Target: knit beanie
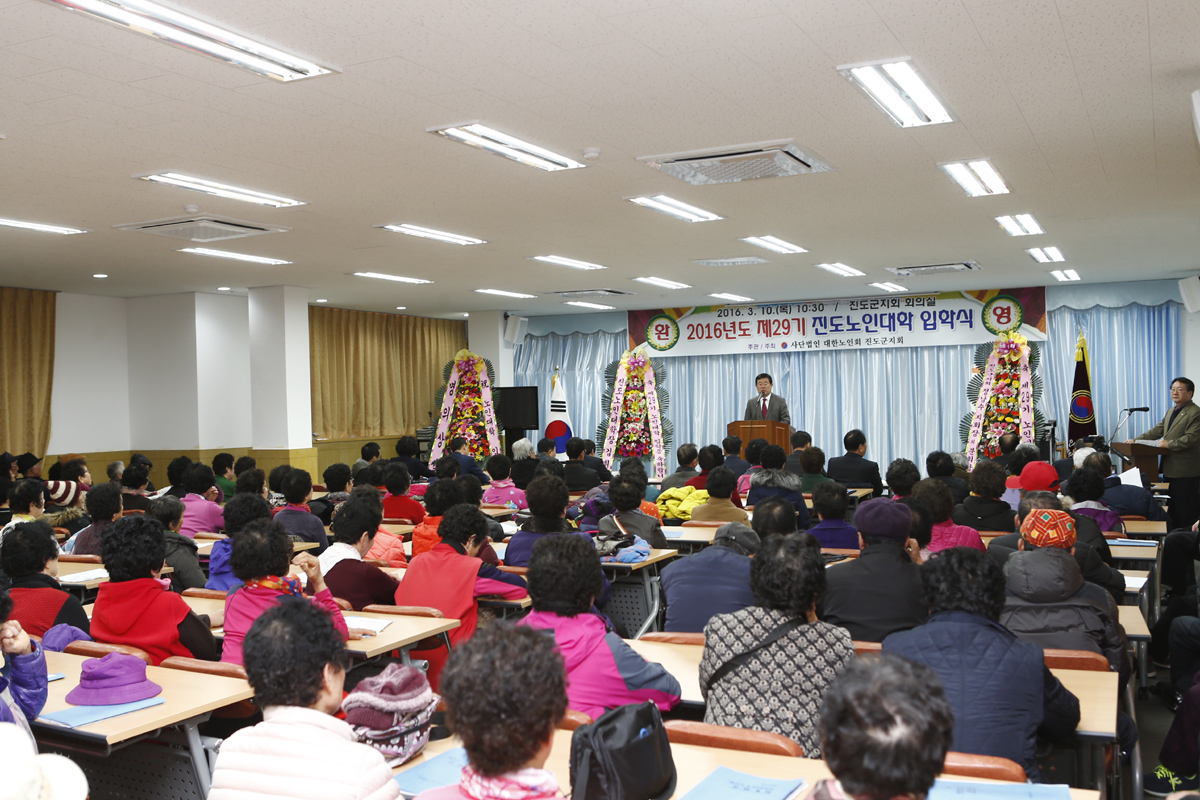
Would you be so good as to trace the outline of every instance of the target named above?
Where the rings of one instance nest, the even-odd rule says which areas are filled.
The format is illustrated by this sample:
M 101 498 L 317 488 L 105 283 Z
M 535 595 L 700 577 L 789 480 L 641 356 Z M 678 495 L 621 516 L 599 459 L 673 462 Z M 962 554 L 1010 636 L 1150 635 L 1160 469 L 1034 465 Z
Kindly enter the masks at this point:
M 349 725 L 380 731 L 393 728 L 404 715 L 416 713 L 428 707 L 433 700 L 433 694 L 425 674 L 414 667 L 394 663 L 388 665 L 379 675 L 361 680 L 344 700 L 342 707 Z

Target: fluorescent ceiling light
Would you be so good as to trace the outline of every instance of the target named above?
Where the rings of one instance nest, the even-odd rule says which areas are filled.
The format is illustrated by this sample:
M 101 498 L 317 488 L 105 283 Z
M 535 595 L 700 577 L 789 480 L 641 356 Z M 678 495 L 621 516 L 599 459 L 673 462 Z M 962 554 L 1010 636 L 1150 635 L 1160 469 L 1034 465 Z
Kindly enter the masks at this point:
M 569 301 L 564 304 L 573 306 L 598 310 L 614 310 L 615 307 L 607 305 L 592 303 L 581 301 Z
M 1051 275 L 1061 282 L 1072 281 L 1076 281 L 1080 280 L 1080 275 L 1074 270 L 1068 269 L 1066 270 L 1052 270 Z
M 171 185 L 229 199 L 244 201 L 277 208 L 305 205 L 305 202 L 285 197 L 277 196 L 181 174 L 168 172 L 141 176 L 137 176 L 144 180 Z
M 555 255 L 548 256 L 539 256 L 531 257 L 531 260 L 536 260 L 583 270 L 590 270 L 607 269 L 606 266 Z
M 897 292 L 907 291 L 905 287 L 891 282 L 882 282 L 878 283 L 872 283 L 868 285 L 890 293 Z
M 101 273 L 97 273 L 92 276 L 95 279 L 104 279 L 108 278 L 108 274 Z
M 753 302 L 755 301 L 751 298 L 729 293 L 715 293 L 708 295 L 711 297 L 725 300 L 733 302 Z
M 215 58 L 221 61 L 273 79 L 286 82 L 330 73 L 334 70 L 274 48 L 208 22 L 147 0 L 48 0 L 53 3 L 120 26 L 146 36 Z
M 683 283 L 655 277 L 638 277 L 633 280 L 667 289 L 680 289 L 691 288 L 691 286 Z
M 857 277 L 864 276 L 865 273 L 840 262 L 835 262 L 831 263 L 822 263 L 814 265 L 819 268 L 843 277 Z
M 740 240 L 781 254 L 791 254 L 809 252 L 803 248 L 773 236 L 762 236 L 760 237 L 748 237 Z
M 1019 214 L 1014 216 L 1002 216 L 995 219 L 1005 231 L 1014 236 L 1033 235 L 1038 235 L 1045 232 L 1031 214 Z
M 906 59 L 893 62 L 838 67 L 838 72 L 853 79 L 901 128 L 953 122 L 953 118 Z
M 322 299 L 318 299 L 314 302 L 320 303 L 324 303 L 328 302 L 328 300 L 323 298 Z
M 355 272 L 355 276 L 393 281 L 398 282 L 412 284 L 427 284 L 432 283 L 432 281 L 382 273 L 370 272 Z
M 406 310 L 406 307 L 402 306 L 398 306 L 400 307 L 396 307 L 396 310 Z
M 223 291 L 224 292 L 231 291 L 231 287 L 217 287 L 218 292 L 219 291 Z
M 378 226 L 385 230 L 459 245 L 470 245 L 487 243 L 481 239 L 445 232 L 404 223 L 405 224 Z
M 12 227 L 26 229 L 40 232 L 53 233 L 67 235 L 86 233 L 86 230 L 64 227 L 0 218 L 0 226 Z
M 431 132 L 462 143 L 477 147 L 521 163 L 547 171 L 554 171 L 583 168 L 588 166 L 571 159 L 512 136 L 480 124 L 430 129 Z
M 264 257 L 207 248 L 183 248 L 178 251 L 203 255 L 270 265 L 284 265 L 294 263 L 289 261 Z
M 1032 248 L 1025 251 L 1039 263 L 1060 262 L 1066 261 L 1058 247 L 1046 247 L 1044 248 Z
M 1001 177 L 988 161 L 982 160 L 950 163 L 940 165 L 971 197 L 1009 193 L 1009 189 Z
M 674 199 L 664 194 L 651 197 L 638 197 L 630 198 L 631 202 L 689 222 L 700 222 L 721 220 L 723 217 Z
M 526 294 L 493 289 L 476 289 L 474 292 L 521 299 L 533 299 L 537 297 L 535 295 Z

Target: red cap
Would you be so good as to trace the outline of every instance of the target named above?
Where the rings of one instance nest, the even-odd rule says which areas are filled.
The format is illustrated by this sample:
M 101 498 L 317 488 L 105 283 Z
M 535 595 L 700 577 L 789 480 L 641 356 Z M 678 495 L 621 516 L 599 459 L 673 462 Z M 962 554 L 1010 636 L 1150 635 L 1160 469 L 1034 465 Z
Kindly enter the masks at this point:
M 1027 463 L 1019 476 L 1011 476 L 1006 481 L 1006 487 L 1028 491 L 1049 491 L 1058 489 L 1060 480 L 1057 471 L 1051 464 L 1041 461 L 1035 461 Z

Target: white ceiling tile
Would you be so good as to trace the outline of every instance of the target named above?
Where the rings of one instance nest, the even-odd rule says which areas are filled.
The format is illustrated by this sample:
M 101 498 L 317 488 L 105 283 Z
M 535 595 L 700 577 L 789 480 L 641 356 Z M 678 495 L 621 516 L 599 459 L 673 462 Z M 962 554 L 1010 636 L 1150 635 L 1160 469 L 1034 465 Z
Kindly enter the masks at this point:
M 883 22 L 876 22 L 867 24 L 838 28 L 809 31 L 809 36 L 816 45 L 821 48 L 836 65 L 843 65 L 896 57 L 907 55 L 907 51 Z
M 879 21 L 880 17 L 868 0 L 839 0 L 832 2 L 825 0 L 775 0 L 775 5 L 805 30 L 811 31 L 874 23 Z
M 609 18 L 612 24 L 653 51 L 667 57 L 687 53 L 701 51 L 720 45 L 720 34 L 716 28 L 707 24 L 681 7 L 666 6 Z
M 25 55 L 10 47 L 0 48 L 0 76 L 12 78 L 18 78 L 33 74 L 51 71 L 59 67 L 54 62 Z M 13 47 L 20 47 L 20 44 Z

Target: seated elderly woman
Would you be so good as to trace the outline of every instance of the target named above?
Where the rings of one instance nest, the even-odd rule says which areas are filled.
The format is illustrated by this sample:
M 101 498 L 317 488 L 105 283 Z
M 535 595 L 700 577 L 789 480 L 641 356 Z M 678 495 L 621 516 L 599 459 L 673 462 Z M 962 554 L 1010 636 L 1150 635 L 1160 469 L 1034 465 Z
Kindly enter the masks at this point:
M 209 800 L 245 800 L 249 798 L 311 797 L 326 800 L 394 800 L 400 793 L 382 754 L 370 746 L 357 742 L 349 724 L 333 716 L 340 708 L 348 659 L 343 642 L 328 613 L 312 604 L 297 602 L 271 607 L 255 620 L 244 640 L 244 666 L 259 705 L 263 710 L 263 722 L 238 731 L 224 741 L 215 765 Z
M 1015 528 L 1015 515 L 1013 509 L 1002 497 L 1006 490 L 1007 471 L 999 463 L 989 460 L 981 460 L 969 477 L 970 495 L 956 505 L 952 513 L 952 520 L 955 524 L 972 528 L 978 531 L 990 531 L 1013 532 Z
M 181 596 L 170 591 L 160 578 L 166 553 L 164 528 L 159 521 L 141 514 L 119 519 L 107 527 L 103 539 L 101 556 L 110 579 L 100 585 L 94 605 L 91 626 L 91 636 L 98 642 L 130 645 L 147 651 L 155 666 L 169 656 L 182 656 L 214 661 L 219 660 L 221 650 L 211 631 L 211 627 L 219 627 L 223 621 L 223 612 L 207 615 L 195 615 Z
M 6 535 L 0 548 L 0 566 L 11 581 L 10 597 L 15 605 L 9 617 L 19 622 L 27 633 L 41 637 L 54 625 L 69 624 L 87 633 L 90 628 L 90 622 L 78 598 L 62 589 L 57 579 L 59 551 L 51 526 L 46 521 L 20 522 Z
M 243 640 L 256 619 L 269 609 L 288 602 L 306 602 L 299 579 L 289 574 L 289 564 L 294 563 L 303 569 L 313 596 L 310 601 L 327 611 L 342 638 L 347 638 L 347 627 L 341 611 L 325 583 L 317 558 L 308 553 L 300 553 L 293 558 L 292 542 L 285 529 L 278 522 L 268 519 L 259 519 L 248 524 L 234 537 L 231 564 L 234 574 L 243 585 L 228 594 L 225 603 L 224 644 L 221 660 L 228 663 L 243 664 Z
M 446 702 L 446 721 L 467 752 L 469 765 L 462 770 L 461 783 L 420 793 L 416 800 L 469 800 L 473 798 L 522 798 L 526 800 L 547 800 L 560 796 L 555 774 L 543 768 L 552 748 L 554 730 L 567 709 L 566 676 L 552 639 L 528 628 L 517 628 L 501 623 L 479 632 L 475 638 L 454 650 L 443 676 L 440 690 Z M 529 686 L 537 686 L 537 692 L 529 692 Z
M 534 477 L 539 462 L 534 444 L 527 438 L 522 438 L 513 443 L 512 450 L 512 463 L 509 476 L 517 489 L 525 490 Z
M 29 734 L 28 723 L 38 717 L 46 703 L 48 677 L 44 651 L 39 643 L 31 639 L 18 620 L 10 618 L 13 602 L 8 593 L 0 593 L 0 723 L 15 723 Z
M 827 686 L 855 657 L 854 645 L 847 630 L 817 620 L 816 607 L 825 589 L 825 567 L 818 542 L 806 532 L 786 536 L 769 536 L 751 561 L 750 586 L 757 605 L 733 613 L 714 616 L 705 628 L 705 643 L 699 671 L 701 691 L 707 702 L 704 722 L 780 733 L 796 741 L 810 759 L 822 757 L 817 729 L 820 705 Z

